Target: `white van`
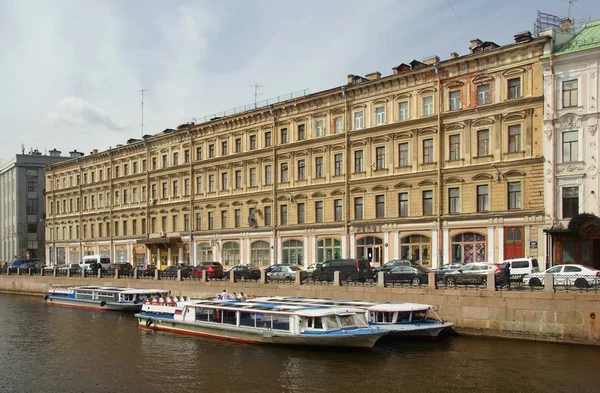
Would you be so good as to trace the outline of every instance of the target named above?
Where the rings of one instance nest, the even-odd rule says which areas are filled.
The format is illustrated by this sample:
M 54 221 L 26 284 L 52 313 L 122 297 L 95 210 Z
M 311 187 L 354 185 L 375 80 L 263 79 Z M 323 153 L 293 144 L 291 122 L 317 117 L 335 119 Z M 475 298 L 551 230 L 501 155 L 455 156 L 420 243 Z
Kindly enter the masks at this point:
M 89 270 L 89 265 L 97 263 L 101 264 L 102 268 L 102 269 L 106 269 L 111 263 L 110 258 L 108 257 L 103 257 L 99 255 L 88 255 L 83 257 L 83 260 L 81 264 L 82 268 Z
M 539 272 L 539 267 L 537 258 L 517 258 L 513 259 L 509 259 L 502 262 L 503 267 L 508 263 L 510 264 L 510 274 L 513 275 L 531 274 L 534 273 Z

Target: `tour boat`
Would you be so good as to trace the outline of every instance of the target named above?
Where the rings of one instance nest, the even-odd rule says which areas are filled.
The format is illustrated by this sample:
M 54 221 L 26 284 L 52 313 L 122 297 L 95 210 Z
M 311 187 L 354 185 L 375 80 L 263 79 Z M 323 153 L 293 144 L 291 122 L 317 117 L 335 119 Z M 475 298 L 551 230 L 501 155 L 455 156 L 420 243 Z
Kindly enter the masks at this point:
M 163 297 L 168 295 L 169 290 L 131 288 L 106 286 L 73 286 L 69 287 L 61 286 L 56 286 L 50 288 L 44 298 L 48 304 L 105 311 L 131 311 L 136 312 L 141 310 L 144 300 L 154 296 Z
M 246 343 L 288 345 L 361 348 L 372 348 L 378 340 L 389 331 L 369 327 L 364 318 L 363 310 L 352 307 L 314 307 L 299 305 L 284 305 L 243 301 L 221 301 L 193 300 L 173 303 L 146 301 L 141 312 L 136 315 L 140 327 L 183 334 L 209 337 Z
M 350 307 L 362 309 L 370 326 L 382 330 L 389 331 L 392 336 L 410 336 L 436 338 L 442 330 L 453 327 L 453 323 L 443 321 L 434 312 L 431 305 L 414 303 L 388 302 L 375 302 L 340 300 L 295 297 L 259 297 L 250 301 L 264 303 L 311 306 L 336 307 Z

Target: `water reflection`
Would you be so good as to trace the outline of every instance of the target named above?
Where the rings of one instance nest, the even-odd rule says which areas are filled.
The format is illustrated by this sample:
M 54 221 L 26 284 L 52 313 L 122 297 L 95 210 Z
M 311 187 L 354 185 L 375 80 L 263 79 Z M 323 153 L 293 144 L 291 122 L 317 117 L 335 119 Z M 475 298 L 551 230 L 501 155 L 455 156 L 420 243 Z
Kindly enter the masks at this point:
M 137 328 L 136 321 L 131 315 L 46 306 L 41 298 L 0 294 L 0 363 L 4 377 L 0 379 L 1 392 L 214 392 L 353 392 L 357 391 L 388 392 L 396 391 L 441 392 L 596 392 L 600 383 L 600 348 L 464 337 L 450 337 L 433 342 L 419 342 L 403 340 L 386 340 L 371 351 L 348 351 L 271 347 L 227 342 L 204 338 L 187 337 Z

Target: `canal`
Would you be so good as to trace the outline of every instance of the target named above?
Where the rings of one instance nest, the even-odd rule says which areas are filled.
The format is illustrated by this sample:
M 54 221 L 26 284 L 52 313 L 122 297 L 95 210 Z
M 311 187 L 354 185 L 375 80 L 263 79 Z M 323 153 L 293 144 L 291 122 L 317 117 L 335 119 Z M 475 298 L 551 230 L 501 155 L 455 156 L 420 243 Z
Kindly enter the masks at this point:
M 46 305 L 41 297 L 0 294 L 0 392 L 8 393 L 35 392 L 276 392 L 477 392 L 600 392 L 600 348 L 580 346 L 466 337 L 450 337 L 434 342 L 384 341 L 371 351 L 332 351 L 258 346 L 176 335 L 138 329 L 134 316 L 117 313 L 101 313 Z

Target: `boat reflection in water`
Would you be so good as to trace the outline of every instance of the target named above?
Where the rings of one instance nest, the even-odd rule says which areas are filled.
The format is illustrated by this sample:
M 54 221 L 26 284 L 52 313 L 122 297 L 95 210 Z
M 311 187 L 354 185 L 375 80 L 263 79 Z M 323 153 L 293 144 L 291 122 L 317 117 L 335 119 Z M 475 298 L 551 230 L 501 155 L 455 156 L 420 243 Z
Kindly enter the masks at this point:
M 352 307 L 314 307 L 302 305 L 265 303 L 244 301 L 208 301 L 196 300 L 166 303 L 146 302 L 143 306 L 141 312 L 136 315 L 140 327 L 191 335 L 203 336 L 248 343 L 359 348 L 370 348 L 389 331 L 370 327 L 364 318 L 364 310 Z

